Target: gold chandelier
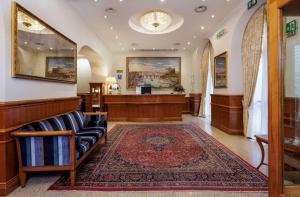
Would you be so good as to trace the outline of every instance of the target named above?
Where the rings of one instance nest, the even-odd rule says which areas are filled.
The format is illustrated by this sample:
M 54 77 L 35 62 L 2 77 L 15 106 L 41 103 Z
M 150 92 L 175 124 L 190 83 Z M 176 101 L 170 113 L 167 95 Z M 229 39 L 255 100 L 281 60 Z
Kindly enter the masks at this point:
M 149 31 L 156 32 L 164 31 L 166 29 L 171 25 L 172 21 L 172 17 L 167 13 L 163 11 L 159 10 L 152 10 L 154 11 L 150 11 L 141 16 L 140 20 L 142 27 Z

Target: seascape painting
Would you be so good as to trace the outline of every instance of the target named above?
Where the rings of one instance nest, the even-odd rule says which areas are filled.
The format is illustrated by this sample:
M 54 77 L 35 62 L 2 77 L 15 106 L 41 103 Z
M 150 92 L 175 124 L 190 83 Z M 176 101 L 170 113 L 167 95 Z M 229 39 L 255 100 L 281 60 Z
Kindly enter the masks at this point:
M 52 79 L 67 81 L 74 82 L 76 81 L 76 70 L 74 58 L 70 57 L 47 57 L 46 60 L 46 77 Z
M 177 85 L 181 83 L 181 57 L 128 57 L 127 60 L 127 89 L 134 89 L 137 87 L 146 86 L 150 86 L 156 89 L 173 89 Z

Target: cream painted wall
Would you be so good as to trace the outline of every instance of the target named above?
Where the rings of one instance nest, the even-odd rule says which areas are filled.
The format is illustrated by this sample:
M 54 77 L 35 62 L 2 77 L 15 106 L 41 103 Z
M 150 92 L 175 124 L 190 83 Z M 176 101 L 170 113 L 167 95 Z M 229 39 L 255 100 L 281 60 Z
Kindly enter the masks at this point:
M 79 58 L 77 64 L 77 92 L 80 93 L 88 93 L 90 90 L 89 83 L 92 82 L 92 73 L 91 66 L 88 60 L 89 59 L 83 58 Z
M 192 55 L 190 52 L 186 51 L 184 52 L 142 52 L 122 53 L 118 53 L 114 54 L 113 59 L 114 68 L 110 74 L 112 76 L 116 76 L 116 70 L 121 69 L 125 70 L 124 71 L 123 79 L 120 82 L 122 94 L 131 94 L 136 92 L 134 91 L 128 91 L 126 88 L 126 57 L 158 57 L 156 56 L 165 57 L 181 57 L 181 82 L 186 91 L 185 91 L 188 95 L 191 91 L 192 87 L 192 82 L 191 78 L 192 74 Z M 154 91 L 154 93 L 161 94 L 165 93 L 169 93 L 172 91 Z
M 5 36 L 5 32 L 3 26 L 4 28 L 4 21 L 3 14 L 0 14 L 0 50 L 0 102 L 5 100 L 5 68 L 6 63 L 7 63 L 5 58 L 4 57 L 5 52 L 5 48 L 7 44 L 4 38 Z M 0 3 L 0 10 L 2 13 L 4 5 L 4 1 L 2 0 Z
M 213 94 L 232 94 L 230 95 L 239 94 L 243 94 L 243 71 L 241 51 L 243 35 L 248 22 L 251 17 L 255 12 L 266 0 L 259 0 L 256 6 L 250 10 L 247 9 L 247 0 L 243 0 L 240 5 L 219 24 L 217 29 L 208 34 L 208 37 L 211 41 L 213 45 L 215 53 L 215 56 L 220 54 L 226 51 L 228 52 L 228 88 L 220 89 L 215 89 Z M 216 34 L 223 29 L 227 31 L 226 35 L 219 39 L 216 38 Z
M 286 38 L 286 56 L 285 75 L 284 74 L 285 82 L 285 96 L 288 97 L 300 97 L 300 56 L 299 58 L 300 52 L 300 32 L 299 28 L 295 31 L 297 31 L 296 35 L 289 38 Z M 300 24 L 300 17 L 287 17 L 287 22 L 289 22 L 293 20 L 296 20 L 298 25 Z M 295 53 L 297 53 L 297 57 Z
M 12 4 L 10 0 L 2 0 L 0 13 L 2 22 L 0 29 L 4 29 L 0 36 L 1 46 L 4 42 L 4 49 L 0 48 L 5 51 L 0 54 L 0 59 L 1 63 L 0 68 L 0 73 L 4 73 L 0 80 L 1 84 L 5 84 L 4 88 L 0 84 L 0 101 L 12 101 L 47 98 L 68 97 L 76 96 L 77 92 L 77 85 L 58 83 L 30 80 L 16 79 L 11 77 L 11 47 L 10 43 L 11 39 L 11 6 Z M 99 71 L 101 74 L 106 76 L 110 71 L 112 64 L 112 55 L 108 48 L 104 44 L 90 29 L 82 19 L 71 9 L 69 9 L 69 5 L 59 0 L 53 0 L 49 1 L 43 0 L 36 1 L 28 0 L 17 0 L 21 5 L 45 21 L 54 28 L 62 33 L 74 41 L 78 44 L 78 51 L 82 46 L 87 45 L 96 51 L 103 58 L 103 66 Z

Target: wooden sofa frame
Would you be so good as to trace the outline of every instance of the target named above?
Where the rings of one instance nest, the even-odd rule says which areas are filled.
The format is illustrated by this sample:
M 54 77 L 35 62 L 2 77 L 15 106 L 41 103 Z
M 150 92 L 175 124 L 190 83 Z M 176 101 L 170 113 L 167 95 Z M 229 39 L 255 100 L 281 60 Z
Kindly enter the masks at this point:
M 71 186 L 75 186 L 76 173 L 76 169 L 98 145 L 107 143 L 107 132 L 91 147 L 88 151 L 84 153 L 79 160 L 76 160 L 76 152 L 75 135 L 74 131 L 70 130 L 64 131 L 50 131 L 46 132 L 38 131 L 27 132 L 19 131 L 12 132 L 11 136 L 16 137 L 17 155 L 18 155 L 19 173 L 19 178 L 21 187 L 25 187 L 26 183 L 27 174 L 28 172 L 51 171 L 70 171 L 70 178 Z M 18 137 L 49 137 L 52 136 L 70 136 L 70 145 L 71 165 L 67 166 L 47 166 L 27 167 L 23 167 L 22 163 L 21 150 L 20 142 Z M 88 112 L 84 115 L 104 115 L 107 121 L 107 112 Z

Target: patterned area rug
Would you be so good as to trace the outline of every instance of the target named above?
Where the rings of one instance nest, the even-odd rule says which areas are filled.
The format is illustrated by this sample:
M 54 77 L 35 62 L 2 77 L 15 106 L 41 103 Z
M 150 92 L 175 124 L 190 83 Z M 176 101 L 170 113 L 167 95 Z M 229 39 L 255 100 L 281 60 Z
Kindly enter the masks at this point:
M 110 131 L 108 144 L 98 149 L 77 169 L 76 186 L 71 187 L 69 183 L 69 176 L 67 175 L 61 177 L 55 184 L 50 187 L 51 190 L 97 190 L 102 191 L 137 190 L 220 190 L 243 191 L 266 191 L 268 187 L 268 182 L 267 177 L 232 152 L 198 127 L 199 126 L 192 124 L 166 124 L 122 125 L 118 125 Z

